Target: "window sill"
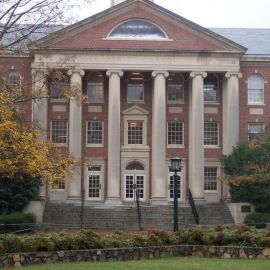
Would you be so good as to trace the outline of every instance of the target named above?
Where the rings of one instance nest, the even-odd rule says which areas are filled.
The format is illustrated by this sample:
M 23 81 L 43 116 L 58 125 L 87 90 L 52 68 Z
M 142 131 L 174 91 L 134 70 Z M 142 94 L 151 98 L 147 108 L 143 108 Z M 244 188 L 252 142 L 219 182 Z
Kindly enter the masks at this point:
M 204 148 L 207 149 L 220 149 L 220 146 L 216 145 L 210 146 L 212 145 L 204 145 Z
M 167 99 L 167 104 L 170 105 L 184 105 L 185 104 L 184 101 L 168 101 Z
M 267 105 L 264 103 L 249 103 L 246 105 L 250 106 L 259 107 L 263 107 Z
M 62 148 L 68 147 L 68 144 L 54 143 L 53 142 L 53 146 L 56 147 L 62 147 L 60 148 L 64 147 Z
M 143 99 L 143 101 L 128 101 L 127 99 L 127 103 L 130 104 L 144 104 L 145 103 Z
M 218 190 L 205 190 L 203 191 L 207 194 L 217 194 L 218 192 Z
M 220 102 L 204 102 L 204 106 L 219 106 L 220 104 Z
M 65 192 L 65 189 L 51 189 L 51 192 L 59 193 L 60 191 L 61 193 Z
M 100 104 L 98 105 L 103 104 L 104 104 L 104 100 L 102 101 L 86 101 L 85 104 L 89 105 Z
M 67 103 L 68 101 L 68 99 L 63 99 L 65 98 L 61 99 L 52 99 L 51 97 L 50 102 L 53 103 Z
M 167 148 L 170 149 L 175 148 L 179 149 L 183 149 L 186 147 L 183 145 L 167 145 Z
M 102 144 L 86 144 L 86 147 L 93 148 L 101 148 L 105 146 Z

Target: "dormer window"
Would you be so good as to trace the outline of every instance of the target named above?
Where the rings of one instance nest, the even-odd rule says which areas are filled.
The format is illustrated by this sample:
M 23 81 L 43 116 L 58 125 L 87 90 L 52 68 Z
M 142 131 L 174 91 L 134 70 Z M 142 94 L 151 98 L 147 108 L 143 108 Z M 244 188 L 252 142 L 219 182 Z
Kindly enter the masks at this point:
M 133 20 L 130 20 L 123 23 L 122 23 L 112 30 L 108 37 L 108 38 L 123 39 L 167 39 L 167 37 L 164 31 L 162 30 L 156 25 L 148 21 L 137 19 Z

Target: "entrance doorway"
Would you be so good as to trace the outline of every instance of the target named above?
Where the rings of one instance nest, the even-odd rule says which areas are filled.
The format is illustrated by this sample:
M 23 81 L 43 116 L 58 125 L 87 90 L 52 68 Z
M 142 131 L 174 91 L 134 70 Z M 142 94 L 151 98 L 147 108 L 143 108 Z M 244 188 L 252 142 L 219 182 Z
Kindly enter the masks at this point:
M 137 162 L 133 162 L 129 164 L 128 164 L 126 168 L 124 176 L 125 188 L 124 200 L 127 201 L 135 201 L 136 197 L 136 188 L 138 191 L 140 201 L 141 200 L 145 200 L 145 174 L 144 167 L 141 163 Z

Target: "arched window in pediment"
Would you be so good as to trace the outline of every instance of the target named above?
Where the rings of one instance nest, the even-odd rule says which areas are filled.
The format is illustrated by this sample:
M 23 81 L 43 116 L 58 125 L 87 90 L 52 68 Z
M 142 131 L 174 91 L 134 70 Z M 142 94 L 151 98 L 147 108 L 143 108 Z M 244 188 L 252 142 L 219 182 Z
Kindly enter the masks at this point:
M 148 21 L 140 19 L 136 19 L 132 20 L 129 20 L 122 23 L 112 30 L 108 37 L 110 38 L 137 39 L 167 39 L 167 37 L 165 33 L 161 28 L 154 24 Z

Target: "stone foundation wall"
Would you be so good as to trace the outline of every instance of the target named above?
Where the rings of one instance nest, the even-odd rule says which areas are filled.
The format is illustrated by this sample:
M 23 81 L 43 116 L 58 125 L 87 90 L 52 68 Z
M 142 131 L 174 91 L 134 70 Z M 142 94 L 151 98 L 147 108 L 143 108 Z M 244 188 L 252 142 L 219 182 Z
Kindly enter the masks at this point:
M 98 249 L 88 250 L 62 251 L 30 253 L 8 254 L 0 255 L 0 267 L 10 267 L 14 266 L 16 267 L 36 264 L 61 262 L 100 261 L 122 261 L 159 258 L 173 256 L 190 256 L 203 257 L 226 258 L 239 258 L 254 259 L 258 258 L 263 259 L 270 259 L 270 248 L 250 248 L 228 247 L 202 246 L 182 246 L 165 246 L 151 247 L 129 248 Z

